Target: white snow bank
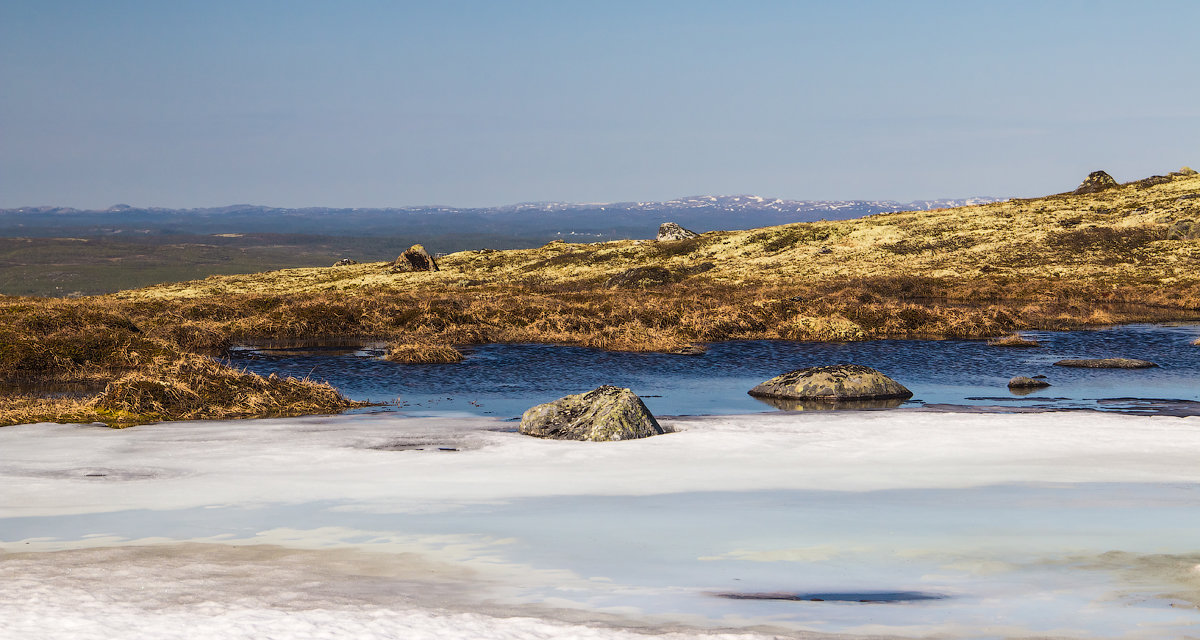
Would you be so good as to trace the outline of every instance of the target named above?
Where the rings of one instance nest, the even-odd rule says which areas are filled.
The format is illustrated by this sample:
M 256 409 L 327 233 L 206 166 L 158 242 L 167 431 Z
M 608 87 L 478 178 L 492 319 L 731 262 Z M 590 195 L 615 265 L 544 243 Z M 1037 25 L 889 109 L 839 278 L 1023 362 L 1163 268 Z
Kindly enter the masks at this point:
M 1193 453 L 1200 449 L 1200 418 L 1147 417 L 1087 412 L 996 415 L 889 411 L 704 417 L 667 420 L 682 432 L 635 441 L 594 443 L 541 440 L 495 429 L 512 428 L 512 423 L 476 418 L 401 418 L 385 415 L 160 424 L 121 430 L 79 425 L 26 425 L 0 429 L 0 517 L 242 504 L 353 500 L 365 508 L 386 511 L 424 510 L 513 498 L 567 495 L 646 495 L 708 490 L 815 489 L 855 491 L 898 488 L 955 488 L 1014 482 L 1199 482 L 1200 470 Z

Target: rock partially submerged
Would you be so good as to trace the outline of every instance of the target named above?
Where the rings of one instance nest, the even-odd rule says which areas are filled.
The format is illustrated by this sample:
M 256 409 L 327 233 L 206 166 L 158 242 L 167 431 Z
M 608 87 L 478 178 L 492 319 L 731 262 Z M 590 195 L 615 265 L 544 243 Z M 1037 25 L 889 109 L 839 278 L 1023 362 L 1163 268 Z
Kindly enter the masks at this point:
M 1095 358 L 1091 359 L 1066 359 L 1055 362 L 1054 365 L 1067 367 L 1090 368 L 1103 368 L 1136 369 L 1158 367 L 1156 363 L 1144 360 L 1127 358 Z
M 605 385 L 586 393 L 569 395 L 552 402 L 535 406 L 524 412 L 519 429 L 524 434 L 543 438 L 588 441 L 608 441 L 638 439 L 666 433 L 647 409 L 639 397 L 629 389 Z
M 1043 378 L 1036 378 L 1024 376 L 1016 376 L 1009 380 L 1007 386 L 1011 389 L 1031 389 L 1042 388 L 1051 386 L 1051 384 Z
M 911 391 L 894 380 L 876 370 L 866 366 L 850 364 L 812 367 L 786 373 L 761 383 L 748 392 L 752 396 L 758 397 L 790 400 L 829 401 L 843 402 L 850 401 L 907 399 L 913 395 Z
M 658 242 L 667 241 L 675 241 L 688 239 L 698 237 L 700 234 L 687 229 L 674 222 L 666 222 L 660 225 L 656 239 Z
M 1119 186 L 1116 180 L 1104 171 L 1094 171 L 1088 175 L 1078 188 L 1071 193 L 1075 195 L 1079 195 L 1096 193 L 1111 188 Z

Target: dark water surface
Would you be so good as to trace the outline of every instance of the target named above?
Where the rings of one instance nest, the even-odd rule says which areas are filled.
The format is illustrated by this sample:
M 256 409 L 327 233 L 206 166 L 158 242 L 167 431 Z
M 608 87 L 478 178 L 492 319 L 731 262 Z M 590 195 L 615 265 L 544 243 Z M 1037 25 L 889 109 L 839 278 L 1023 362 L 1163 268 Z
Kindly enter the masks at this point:
M 462 348 L 467 358 L 458 364 L 408 365 L 384 361 L 376 349 L 347 350 L 238 348 L 230 353 L 231 363 L 263 375 L 271 373 L 327 381 L 352 399 L 395 403 L 382 409 L 413 415 L 468 414 L 515 418 L 530 406 L 606 384 L 632 388 L 656 415 L 694 415 L 747 413 L 779 410 L 745 394 L 753 385 L 793 369 L 846 362 L 874 367 L 913 390 L 915 397 L 901 406 L 960 405 L 1008 409 L 1092 409 L 1154 414 L 1200 415 L 1200 347 L 1189 344 L 1200 335 L 1200 323 L 1160 325 L 1128 325 L 1098 330 L 1069 332 L 1023 331 L 1023 335 L 1041 342 L 1038 348 L 993 348 L 978 340 L 889 340 L 851 343 L 822 343 L 775 341 L 736 341 L 711 344 L 704 355 L 640 354 L 611 352 L 579 347 L 526 344 L 497 344 Z M 1154 361 L 1160 368 L 1136 370 L 1080 369 L 1052 366 L 1063 358 L 1129 357 Z M 1012 376 L 1046 375 L 1052 386 L 1024 395 L 1012 394 L 1005 385 Z

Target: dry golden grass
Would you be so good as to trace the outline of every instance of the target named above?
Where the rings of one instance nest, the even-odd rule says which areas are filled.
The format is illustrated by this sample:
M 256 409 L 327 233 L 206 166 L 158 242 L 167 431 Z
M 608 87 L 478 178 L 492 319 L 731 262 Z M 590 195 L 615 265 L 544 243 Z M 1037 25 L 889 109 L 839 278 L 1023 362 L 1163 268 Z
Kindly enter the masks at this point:
M 848 221 L 808 223 L 742 231 L 714 232 L 676 242 L 626 241 L 585 244 L 558 242 L 530 250 L 461 252 L 439 259 L 440 272 L 399 270 L 386 263 L 215 277 L 77 300 L 0 298 L 0 380 L 128 381 L 108 392 L 100 406 L 144 416 L 203 417 L 327 411 L 343 402 L 306 387 L 313 404 L 293 403 L 282 381 L 267 381 L 273 391 L 245 397 L 221 391 L 231 378 L 215 369 L 190 374 L 196 352 L 214 354 L 241 340 L 378 338 L 393 344 L 390 357 L 403 362 L 451 361 L 462 357 L 453 345 L 505 342 L 565 343 L 628 351 L 676 351 L 694 344 L 733 339 L 860 340 L 883 338 L 996 337 L 1026 329 L 1069 329 L 1124 322 L 1190 319 L 1200 314 L 1200 175 L 1179 172 L 1160 179 L 1141 181 L 1089 195 L 1061 195 L 945 210 L 886 214 Z M 57 411 L 60 418 L 77 415 L 75 404 L 41 404 L 4 402 L 15 411 Z M 170 385 L 179 378 L 200 397 L 212 397 L 215 407 L 202 414 L 194 396 Z
M 1041 345 L 1035 340 L 1027 339 L 1018 334 L 1013 334 L 1006 336 L 989 340 L 987 343 L 990 346 L 1027 348 L 1028 347 L 1037 347 Z
M 1039 285 L 1065 281 L 1110 289 L 1142 284 L 1161 288 L 1196 286 L 1193 266 L 1200 255 L 1200 247 L 1191 239 L 1180 237 L 1190 222 L 1200 222 L 1199 176 L 1179 174 L 1151 187 L 1135 183 L 1090 195 L 1061 195 L 945 210 L 885 214 L 849 221 L 806 223 L 743 231 L 711 232 L 694 239 L 673 242 L 619 241 L 584 245 L 556 242 L 531 250 L 459 252 L 442 258 L 439 272 L 392 273 L 387 263 L 363 264 L 335 269 L 294 269 L 244 276 L 223 276 L 117 294 L 124 299 L 210 299 L 223 295 L 295 295 L 299 293 L 369 293 L 374 291 L 457 292 L 466 297 L 497 288 L 504 290 L 566 285 L 576 289 L 594 288 L 632 268 L 667 269 L 671 282 L 698 280 L 735 286 L 778 285 L 791 282 L 917 277 L 963 283 L 973 287 L 986 282 L 1002 289 L 1026 281 Z
M 391 361 L 408 364 L 444 364 L 461 362 L 464 358 L 462 354 L 452 346 L 447 344 L 408 343 L 390 344 L 384 359 Z
M 0 398 L 0 426 L 39 422 L 100 422 L 117 427 L 169 420 L 248 418 L 333 413 L 363 404 L 347 400 L 327 384 L 290 378 L 262 377 L 252 373 L 238 371 L 204 356 L 186 354 L 177 359 L 160 361 L 142 370 L 128 373 L 107 384 L 103 392 L 91 398 L 66 397 L 44 398 L 26 394 Z
M 203 356 L 189 355 L 173 361 L 161 363 L 157 368 L 128 374 L 108 384 L 105 390 L 91 402 L 90 408 L 110 423 L 136 423 L 160 420 L 213 419 L 299 415 L 335 412 L 362 404 L 346 400 L 328 384 L 290 378 L 264 377 L 248 372 L 238 371 Z

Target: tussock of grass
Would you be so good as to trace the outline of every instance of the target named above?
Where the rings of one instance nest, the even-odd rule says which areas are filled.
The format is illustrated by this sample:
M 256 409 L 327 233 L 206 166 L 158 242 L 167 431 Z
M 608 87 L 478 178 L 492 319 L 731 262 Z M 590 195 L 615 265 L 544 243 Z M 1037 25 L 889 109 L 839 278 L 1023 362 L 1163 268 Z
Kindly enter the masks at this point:
M 1018 334 L 1013 334 L 1006 336 L 988 340 L 987 343 L 990 346 L 1024 348 L 1041 346 L 1036 340 L 1027 339 Z
M 186 356 L 177 360 L 163 363 L 149 371 L 131 373 L 111 383 L 91 404 L 91 408 L 101 416 L 119 423 L 136 423 L 161 420 L 213 419 L 298 415 L 335 412 L 360 404 L 347 400 L 328 384 L 291 378 L 263 377 L 252 373 L 238 371 L 203 356 Z
M 41 422 L 101 422 L 118 427 L 170 420 L 246 418 L 332 413 L 363 404 L 347 400 L 328 384 L 272 376 L 265 378 L 252 373 L 240 372 L 206 357 L 195 355 L 186 355 L 174 360 L 162 360 L 145 369 L 129 373 L 107 384 L 103 392 L 91 398 L 75 397 L 45 398 L 27 394 L 4 397 L 0 403 L 0 426 Z
M 122 426 L 164 420 L 289 415 L 335 412 L 354 405 L 327 385 L 290 379 L 268 378 L 235 371 L 209 358 L 188 352 L 179 343 L 182 337 L 195 344 L 195 333 L 184 330 L 143 332 L 138 322 L 167 322 L 163 317 L 144 315 L 148 308 L 133 308 L 96 298 L 76 301 L 22 299 L 11 302 L 0 303 L 0 382 L 7 386 L 28 387 L 108 384 L 103 393 L 94 397 L 40 398 L 33 391 L 5 396 L 0 402 L 0 425 L 42 421 L 103 422 Z M 179 317 L 178 310 L 149 304 L 154 313 L 168 313 L 167 319 Z M 211 337 L 219 334 L 215 327 L 202 325 L 198 332 Z M 228 342 L 227 334 L 204 341 L 207 345 Z M 193 320 L 165 326 L 186 327 L 197 324 Z
M 447 344 L 407 343 L 397 343 L 389 345 L 385 358 L 390 361 L 408 364 L 441 364 L 462 362 L 464 355 L 452 346 Z

